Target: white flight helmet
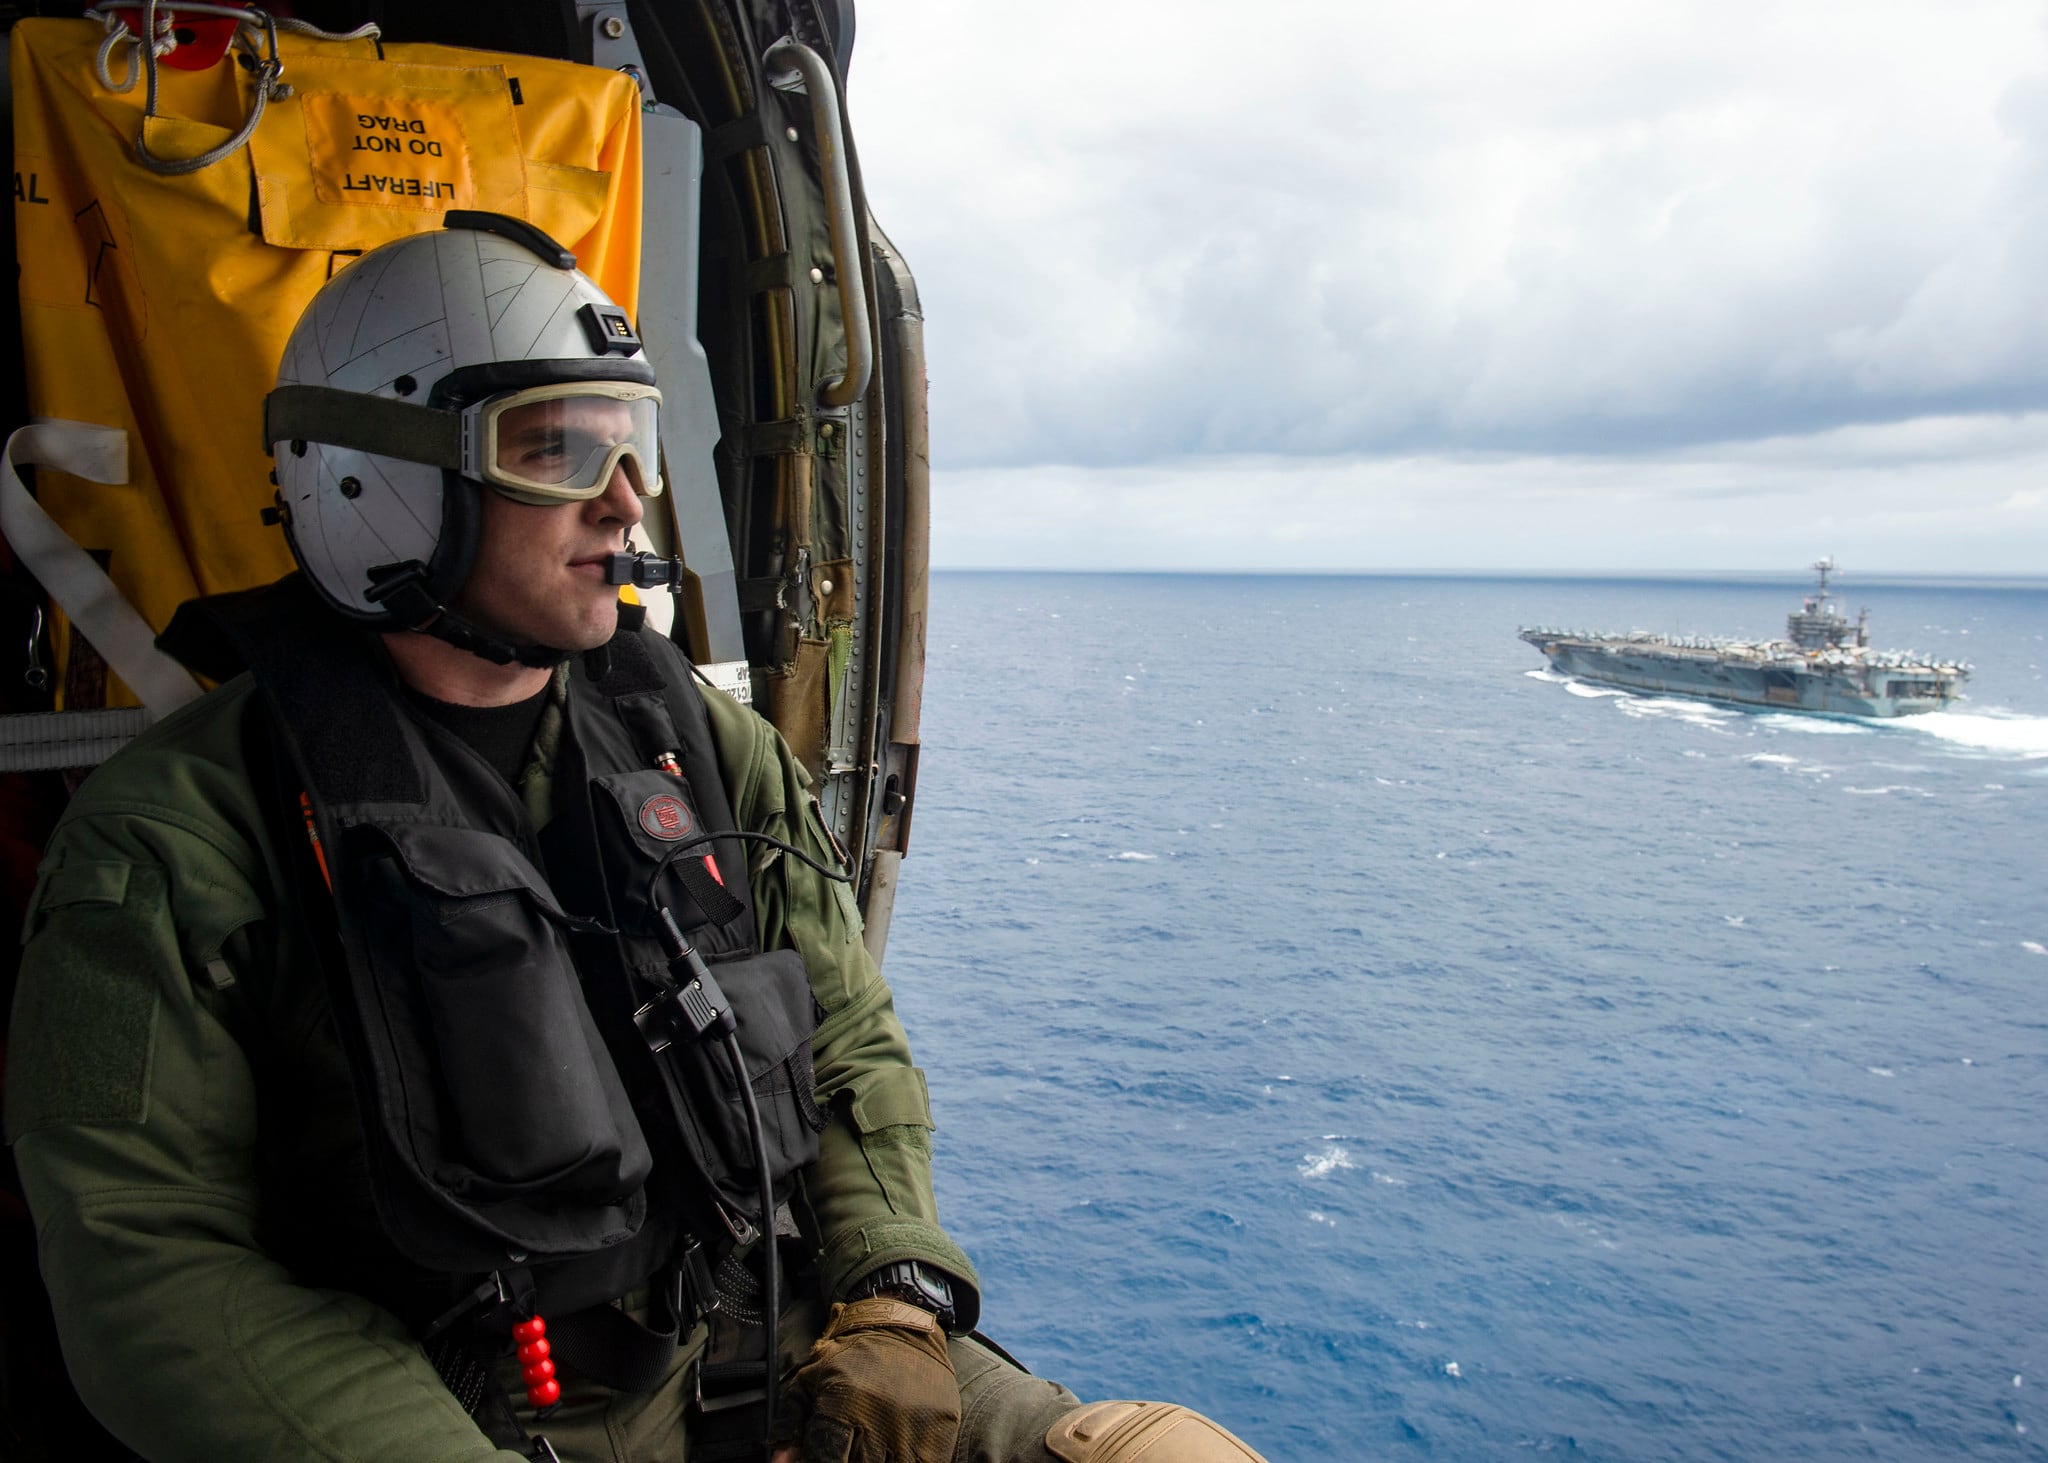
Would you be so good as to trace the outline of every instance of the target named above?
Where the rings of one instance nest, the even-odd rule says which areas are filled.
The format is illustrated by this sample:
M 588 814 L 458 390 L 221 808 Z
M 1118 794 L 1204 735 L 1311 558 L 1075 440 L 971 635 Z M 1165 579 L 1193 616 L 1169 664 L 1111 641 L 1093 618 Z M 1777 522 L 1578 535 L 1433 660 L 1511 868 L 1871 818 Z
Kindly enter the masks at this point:
M 660 492 L 655 380 L 626 314 L 575 266 L 574 256 L 531 224 L 502 215 L 455 211 L 440 231 L 415 235 L 372 250 L 327 283 L 304 311 L 286 346 L 275 389 L 266 400 L 266 436 L 276 463 L 277 507 L 293 556 L 322 598 L 336 611 L 377 628 L 423 627 L 494 659 L 529 658 L 521 649 L 491 643 L 447 611 L 469 573 L 476 551 L 480 493 L 488 488 L 527 502 L 573 501 L 599 495 L 622 460 L 642 494 Z M 506 405 L 587 395 L 625 403 L 633 426 L 572 457 L 559 444 L 543 470 L 523 470 L 513 453 L 499 451 L 497 420 Z

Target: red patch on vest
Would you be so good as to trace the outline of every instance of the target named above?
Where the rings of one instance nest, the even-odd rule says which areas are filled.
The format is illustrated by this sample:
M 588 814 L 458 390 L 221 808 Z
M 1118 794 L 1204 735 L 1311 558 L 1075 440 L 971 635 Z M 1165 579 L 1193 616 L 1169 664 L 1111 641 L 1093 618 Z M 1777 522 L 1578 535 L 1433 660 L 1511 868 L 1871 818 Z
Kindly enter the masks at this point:
M 680 840 L 692 829 L 692 819 L 687 805 L 673 794 L 661 793 L 648 798 L 639 809 L 638 820 L 643 829 L 655 838 L 670 841 Z

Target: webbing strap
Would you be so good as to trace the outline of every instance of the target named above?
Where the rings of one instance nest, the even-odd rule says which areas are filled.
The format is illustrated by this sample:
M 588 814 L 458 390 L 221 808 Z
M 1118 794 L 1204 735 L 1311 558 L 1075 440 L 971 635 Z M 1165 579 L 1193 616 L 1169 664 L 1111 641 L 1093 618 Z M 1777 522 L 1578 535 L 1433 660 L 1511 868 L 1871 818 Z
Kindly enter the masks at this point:
M 38 505 L 18 474 L 17 464 L 45 467 L 100 484 L 122 484 L 128 480 L 126 432 L 83 422 L 43 419 L 12 433 L 0 458 L 0 529 L 14 552 L 116 674 L 156 718 L 200 697 L 202 689 L 192 676 L 154 644 L 155 633 L 97 562 Z
M 0 715 L 0 772 L 21 772 L 98 766 L 148 726 L 151 714 L 140 707 Z
M 573 1370 L 620 1391 L 642 1393 L 654 1390 L 665 1380 L 674 1360 L 681 1331 L 680 1320 L 663 1300 L 656 1301 L 652 1319 L 661 1320 L 666 1312 L 664 1325 L 650 1327 L 637 1322 L 614 1305 L 599 1305 L 548 1320 L 548 1335 L 555 1356 Z
M 700 848 L 675 860 L 670 866 L 698 908 L 713 925 L 723 925 L 747 912 L 747 906 L 734 896 L 719 877 L 714 876 L 704 862 L 705 852 Z M 735 871 L 735 877 L 745 871 Z
M 459 413 L 323 386 L 289 384 L 276 387 L 264 400 L 266 454 L 279 442 L 309 441 L 459 471 L 462 467 L 462 421 Z

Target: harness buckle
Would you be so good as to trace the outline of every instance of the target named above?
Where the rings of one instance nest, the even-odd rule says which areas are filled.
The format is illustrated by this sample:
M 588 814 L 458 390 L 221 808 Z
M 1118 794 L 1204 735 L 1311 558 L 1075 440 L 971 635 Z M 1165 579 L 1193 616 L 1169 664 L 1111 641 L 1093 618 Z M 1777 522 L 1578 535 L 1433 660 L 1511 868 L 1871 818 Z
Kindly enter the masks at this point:
M 691 1324 L 723 1309 L 705 1249 L 700 1240 L 693 1236 L 677 1256 L 670 1280 L 672 1298 L 671 1305 L 680 1327 L 686 1322 Z
M 713 1207 L 737 1246 L 743 1248 L 752 1244 L 760 1235 L 754 1223 L 743 1214 L 730 1208 L 722 1199 L 714 1198 Z
M 489 1302 L 503 1300 L 505 1296 L 503 1284 L 497 1273 L 493 1273 L 473 1291 L 435 1319 L 421 1335 L 422 1342 L 430 1342 L 461 1320 Z

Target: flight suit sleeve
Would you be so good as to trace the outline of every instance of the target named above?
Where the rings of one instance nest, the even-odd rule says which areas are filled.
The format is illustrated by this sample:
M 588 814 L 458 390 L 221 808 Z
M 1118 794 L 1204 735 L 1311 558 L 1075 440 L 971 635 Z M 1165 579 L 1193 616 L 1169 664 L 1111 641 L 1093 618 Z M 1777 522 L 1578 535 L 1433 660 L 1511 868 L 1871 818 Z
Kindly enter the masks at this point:
M 455 1401 L 397 1319 L 361 1297 L 303 1287 L 263 1252 L 255 1166 L 258 1115 L 252 1070 L 230 1028 L 233 1001 L 261 987 L 259 901 L 239 860 L 178 814 L 103 813 L 81 817 L 74 815 L 51 845 L 32 906 L 9 1044 L 6 1124 L 36 1223 L 40 1258 L 69 1370 L 90 1410 L 121 1440 L 154 1463 L 271 1463 L 282 1458 L 479 1460 L 519 1456 L 495 1450 Z
M 853 1281 L 887 1263 L 914 1258 L 953 1276 L 959 1327 L 970 1328 L 979 1314 L 978 1281 L 970 1260 L 939 1225 L 931 1175 L 932 1123 L 923 1072 L 916 1067 L 888 985 L 864 946 L 859 910 L 849 887 L 766 845 L 756 845 L 750 860 L 751 884 L 763 948 L 793 947 L 804 957 L 822 1017 L 812 1045 L 819 1100 L 831 1112 L 816 1166 L 804 1176 L 803 1196 L 815 1226 L 825 1293 L 837 1299 Z M 771 726 L 721 694 L 706 692 L 739 827 L 781 839 L 828 868 L 840 867 L 839 854 L 827 833 L 806 773 Z

